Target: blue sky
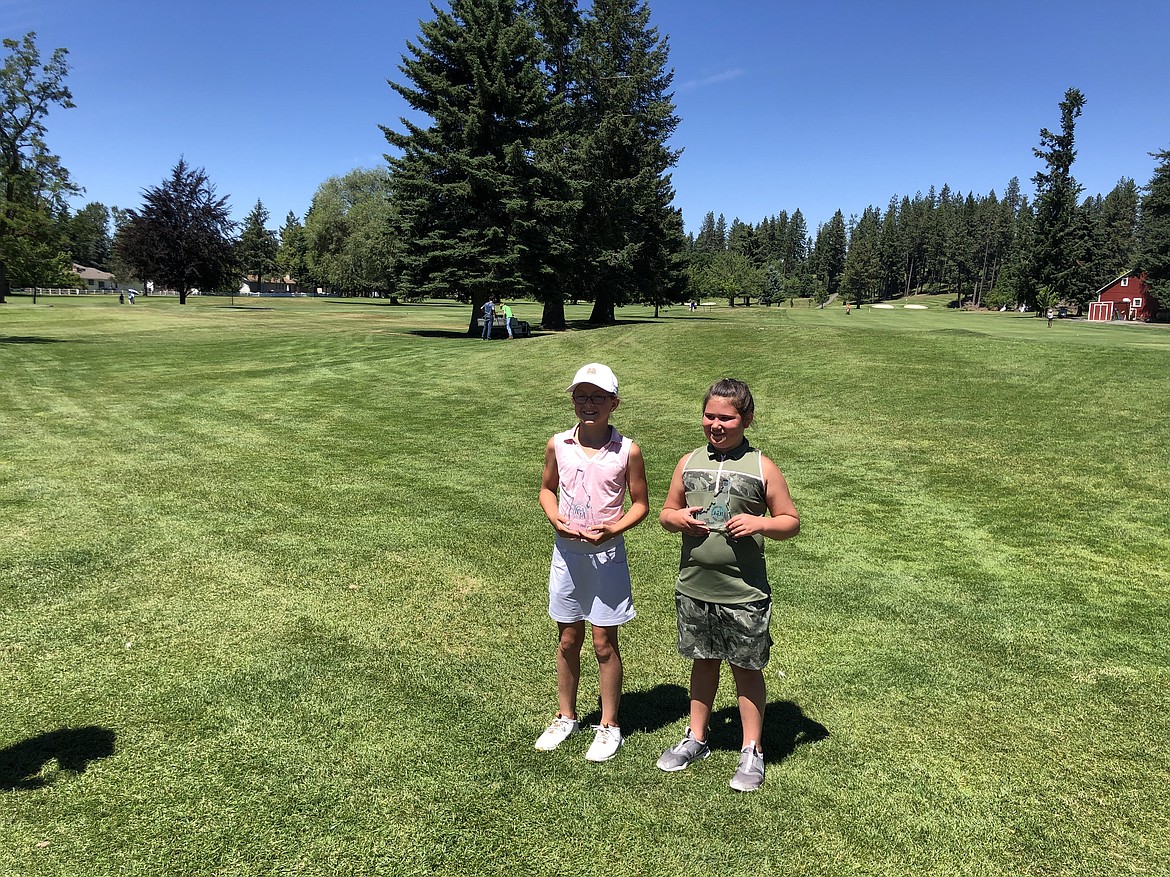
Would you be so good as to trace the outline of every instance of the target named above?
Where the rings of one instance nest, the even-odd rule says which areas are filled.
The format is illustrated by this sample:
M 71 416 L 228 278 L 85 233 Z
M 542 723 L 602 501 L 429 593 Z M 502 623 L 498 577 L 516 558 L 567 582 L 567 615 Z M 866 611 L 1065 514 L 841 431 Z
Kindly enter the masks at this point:
M 688 229 L 694 231 L 707 211 L 750 222 L 800 207 L 812 232 L 839 208 L 847 215 L 944 183 L 963 193 L 1001 192 L 1014 175 L 1030 196 L 1040 128 L 1059 129 L 1059 103 L 1068 87 L 1081 88 L 1088 100 L 1077 126 L 1075 175 L 1089 194 L 1106 194 L 1123 176 L 1147 183 L 1155 165 L 1147 153 L 1170 148 L 1170 71 L 1164 43 L 1170 28 L 1169 0 L 1051 0 L 791 2 L 784 0 L 653 0 L 651 21 L 668 38 L 680 124 L 673 145 L 685 149 L 672 178 Z M 205 169 L 240 219 L 260 198 L 278 228 L 289 210 L 303 216 L 317 188 L 327 177 L 381 164 L 387 145 L 377 125 L 394 125 L 407 108 L 385 81 L 403 79 L 397 68 L 407 40 L 417 38 L 419 20 L 433 17 L 428 0 L 279 0 L 205 0 L 199 3 L 133 0 L 0 0 L 0 35 L 16 38 L 33 29 L 44 57 L 58 45 L 68 48 L 75 110 L 55 110 L 48 120 L 48 144 L 87 192 L 79 201 L 138 208 L 142 189 L 160 182 L 180 156 Z

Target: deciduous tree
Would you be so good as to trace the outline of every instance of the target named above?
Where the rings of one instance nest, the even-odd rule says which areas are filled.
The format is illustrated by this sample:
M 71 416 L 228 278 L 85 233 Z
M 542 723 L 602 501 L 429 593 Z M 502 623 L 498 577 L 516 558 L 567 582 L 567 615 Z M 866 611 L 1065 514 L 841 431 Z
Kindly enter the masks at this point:
M 68 49 L 56 48 L 47 62 L 42 64 L 34 32 L 27 33 L 21 40 L 3 39 L 3 46 L 7 53 L 0 69 L 0 279 L 0 303 L 9 286 L 66 285 L 75 279 L 62 243 L 58 218 L 66 213 L 66 198 L 79 192 L 57 156 L 48 151 L 45 118 L 53 107 L 73 108 L 72 94 L 66 83 Z
M 375 292 L 393 292 L 395 288 L 393 268 L 397 247 L 390 191 L 390 174 L 386 168 L 357 169 L 342 177 L 330 178 L 318 188 L 306 217 L 304 229 L 305 256 L 309 273 L 318 281 L 336 292 L 348 295 L 368 295 Z

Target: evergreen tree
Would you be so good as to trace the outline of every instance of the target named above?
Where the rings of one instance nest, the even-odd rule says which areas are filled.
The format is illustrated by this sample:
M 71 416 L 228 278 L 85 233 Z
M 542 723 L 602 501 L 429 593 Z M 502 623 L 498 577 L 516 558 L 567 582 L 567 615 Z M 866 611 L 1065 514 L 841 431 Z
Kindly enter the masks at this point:
M 714 235 L 712 240 L 714 250 L 718 252 L 723 252 L 727 250 L 728 228 L 724 214 L 720 213 L 716 221 L 714 229 Z
M 270 214 L 259 199 L 244 220 L 237 248 L 237 255 L 241 269 L 246 273 L 255 275 L 257 282 L 257 291 L 262 292 L 264 276 L 273 274 L 277 267 L 277 255 L 278 243 L 275 233 L 266 227 L 270 217 Z
M 688 282 L 686 271 L 688 261 L 685 250 L 684 224 L 681 211 L 667 204 L 658 204 L 655 209 L 657 213 L 657 221 L 649 223 L 639 252 L 634 264 L 634 271 L 641 281 L 637 290 L 637 300 L 644 304 L 651 304 L 655 307 L 654 315 L 658 317 L 660 307 L 685 300 L 687 296 Z
M 997 196 L 993 190 L 987 197 L 976 200 L 973 205 L 969 231 L 974 252 L 971 266 L 974 283 L 972 302 L 973 306 L 979 306 L 993 275 L 993 266 L 997 255 L 995 248 L 1000 231 L 999 227 L 1002 217 Z
M 709 211 L 704 217 L 695 241 L 695 250 L 702 252 L 717 252 L 722 250 L 722 242 L 717 242 L 716 236 L 715 215 L 713 211 Z
M 1072 288 L 1086 291 L 1086 296 L 1091 291 L 1099 288 L 1103 284 L 1096 282 L 1101 270 L 1099 259 L 1103 254 L 1100 249 L 1103 229 L 1101 220 L 1104 200 L 1100 195 L 1084 198 L 1073 214 L 1072 232 L 1070 237 L 1073 243 L 1071 250 L 1075 255 L 1074 269 L 1070 273 Z
M 113 234 L 111 238 L 109 262 L 107 270 L 113 273 L 122 283 L 136 276 L 132 267 L 125 260 L 119 250 L 118 241 L 129 220 L 129 210 L 115 206 L 111 206 L 109 212 L 113 227 Z
M 783 271 L 786 277 L 794 277 L 807 271 L 810 247 L 807 224 L 801 211 L 798 207 L 793 213 L 787 222 L 783 231 L 782 250 Z
M 1137 256 L 1137 238 L 1140 195 L 1135 181 L 1129 178 L 1122 178 L 1113 189 L 1102 199 L 1093 240 L 1091 289 L 1097 290 L 1126 271 L 1133 270 Z
M 1030 254 L 1033 244 L 1034 216 L 1033 209 L 1026 196 L 1020 196 L 1017 207 L 1012 217 L 1012 230 L 1009 244 L 1005 253 L 1002 266 L 986 299 L 986 303 L 992 307 L 1007 307 L 1014 308 L 1036 299 L 1030 272 Z
M 765 266 L 763 273 L 762 289 L 760 295 L 760 303 L 768 306 L 781 303 L 786 297 L 785 280 L 781 264 L 777 260 Z
M 814 273 L 819 279 L 826 296 L 832 296 L 838 292 L 846 258 L 848 235 L 843 214 L 839 209 L 829 221 L 818 229 L 812 257 Z
M 512 0 L 452 0 L 449 11 L 434 9 L 436 18 L 422 23 L 418 44 L 408 43 L 399 68 L 410 84 L 390 83 L 412 108 L 431 118 L 426 127 L 402 117 L 400 130 L 381 128 L 396 154 L 388 156 L 400 249 L 397 263 L 400 291 L 407 296 L 455 297 L 472 303 L 468 334 L 474 334 L 479 307 L 489 297 L 540 296 L 555 224 L 547 219 L 558 211 L 541 212 L 558 193 L 545 177 L 539 158 L 549 151 L 553 123 L 552 84 L 543 65 L 545 51 L 537 39 L 535 22 Z
M 902 267 L 904 280 L 902 294 L 909 295 L 912 289 L 921 289 L 926 251 L 925 241 L 929 207 L 921 192 L 916 192 L 914 199 L 904 198 L 899 208 L 899 236 L 902 242 Z
M 1170 149 L 1151 154 L 1157 163 L 1154 175 L 1145 187 L 1141 203 L 1136 270 L 1146 273 L 1151 290 L 1165 308 L 1170 301 Z
M 935 197 L 928 198 L 931 208 L 927 215 L 925 243 L 924 275 L 926 284 L 937 290 L 944 287 L 947 282 L 953 275 L 953 260 L 956 218 L 952 201 L 952 193 L 948 184 L 944 184 Z M 933 186 L 930 194 L 934 196 Z
M 576 232 L 583 188 L 580 171 L 582 145 L 577 134 L 580 124 L 575 68 L 578 55 L 582 22 L 575 0 L 533 0 L 538 38 L 544 50 L 543 67 L 547 71 L 549 95 L 552 105 L 550 131 L 545 149 L 536 157 L 547 195 L 541 203 L 548 227 L 566 232 L 548 235 L 548 249 L 543 258 L 540 297 L 543 301 L 541 324 L 546 329 L 560 330 L 566 327 L 564 303 L 567 298 L 575 299 L 587 283 L 588 267 L 581 257 L 582 248 Z
M 216 198 L 215 189 L 202 168 L 191 168 L 181 158 L 165 181 L 144 191 L 144 204 L 139 210 L 128 210 L 126 221 L 115 236 L 115 249 L 137 277 L 177 291 L 182 305 L 193 288 L 211 292 L 236 287 L 238 275 L 233 238 L 235 224 L 231 219 L 226 197 Z
M 843 269 L 840 289 L 843 296 L 859 305 L 877 294 L 880 284 L 881 269 L 880 260 L 880 241 L 881 227 L 880 212 L 878 208 L 871 206 L 865 209 L 861 217 L 853 227 Z
M 881 220 L 878 248 L 878 266 L 877 299 L 882 300 L 895 297 L 901 291 L 902 279 L 901 271 L 903 242 L 898 213 L 898 196 L 891 196 L 887 208 Z
M 581 17 L 575 0 L 534 0 L 533 6 L 538 36 L 544 50 L 544 65 L 550 77 L 549 85 L 551 92 L 563 102 L 568 100 L 575 82 L 574 64 L 579 45 L 581 26 Z
M 112 242 L 110 231 L 110 212 L 106 206 L 98 202 L 92 202 L 72 216 L 66 216 L 63 220 L 63 228 L 64 238 L 73 262 L 107 271 L 110 265 Z
M 308 266 L 307 245 L 304 227 L 295 213 L 290 210 L 280 231 L 277 255 L 277 268 L 285 276 L 290 278 L 299 285 L 316 285 Z
M 783 231 L 787 225 L 788 219 L 787 214 L 782 212 L 779 216 L 766 217 L 754 230 L 753 237 L 753 246 L 754 258 L 758 266 L 766 266 L 770 264 L 781 262 L 783 254 Z
M 1045 162 L 1046 170 L 1037 172 L 1032 179 L 1036 185 L 1034 238 L 1030 259 L 1030 274 L 1035 293 L 1046 287 L 1055 298 L 1084 303 L 1092 290 L 1076 287 L 1077 263 L 1083 252 L 1076 234 L 1077 198 L 1082 188 L 1072 176 L 1071 168 L 1077 154 L 1074 148 L 1075 121 L 1081 114 L 1086 99 L 1078 89 L 1069 88 L 1061 104 L 1061 130 L 1057 135 L 1045 128 L 1040 131 L 1041 146 L 1033 149 L 1034 155 Z
M 669 90 L 674 74 L 668 67 L 668 42 L 650 23 L 650 10 L 642 0 L 595 0 L 583 22 L 577 66 L 583 190 L 579 229 L 583 262 L 591 267 L 587 292 L 594 300 L 591 323 L 613 323 L 616 307 L 628 301 L 654 302 L 667 290 L 682 290 L 677 254 L 681 252 L 682 238 L 672 206 L 674 194 L 668 170 L 676 164 L 679 153 L 666 145 L 679 122 Z
M 753 227 L 743 222 L 737 217 L 732 222 L 728 235 L 728 250 L 746 257 L 754 263 L 755 259 L 756 245 Z

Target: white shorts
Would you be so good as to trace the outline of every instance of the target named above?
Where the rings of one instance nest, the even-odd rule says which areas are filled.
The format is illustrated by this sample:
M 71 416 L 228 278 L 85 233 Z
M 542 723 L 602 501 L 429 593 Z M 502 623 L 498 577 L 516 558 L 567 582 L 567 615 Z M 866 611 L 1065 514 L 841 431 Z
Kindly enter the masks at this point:
M 623 536 L 619 536 L 600 546 L 559 537 L 555 540 L 549 578 L 549 615 L 553 620 L 564 623 L 573 623 L 584 620 L 595 626 L 606 627 L 621 625 L 635 617 L 632 601 L 631 582 Z

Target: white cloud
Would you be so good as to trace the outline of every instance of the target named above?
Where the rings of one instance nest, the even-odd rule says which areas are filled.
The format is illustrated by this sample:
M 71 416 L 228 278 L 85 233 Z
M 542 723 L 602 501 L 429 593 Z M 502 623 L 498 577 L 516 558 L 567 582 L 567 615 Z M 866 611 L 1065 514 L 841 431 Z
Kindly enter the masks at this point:
M 688 80 L 679 85 L 679 90 L 688 91 L 733 80 L 743 75 L 746 71 L 742 68 L 732 68 L 700 79 Z

